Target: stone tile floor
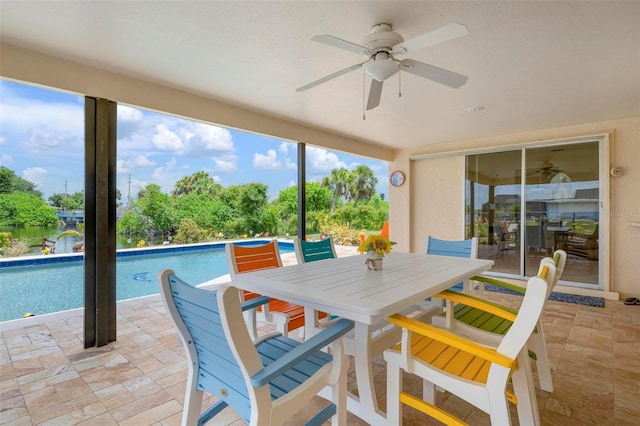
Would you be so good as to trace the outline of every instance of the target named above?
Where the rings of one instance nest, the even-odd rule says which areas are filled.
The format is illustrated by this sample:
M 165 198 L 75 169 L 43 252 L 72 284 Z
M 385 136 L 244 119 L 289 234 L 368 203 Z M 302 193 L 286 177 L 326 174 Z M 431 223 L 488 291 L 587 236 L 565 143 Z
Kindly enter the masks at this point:
M 83 326 L 80 313 L 12 330 L 3 330 L 0 336 L 0 425 L 180 425 L 187 367 L 183 349 L 158 295 L 143 299 L 118 303 L 118 340 L 104 347 L 85 350 L 82 346 Z M 604 309 L 551 301 L 545 307 L 543 319 L 553 370 L 555 392 L 549 393 L 536 389 L 543 425 L 640 425 L 640 306 L 626 306 L 621 302 L 607 301 Z M 487 415 L 449 394 L 438 394 L 438 405 L 472 424 L 490 424 Z M 372 360 L 380 406 L 385 409 L 385 362 L 379 357 Z M 404 409 L 404 425 L 439 424 L 410 409 Z M 244 425 L 232 409 L 227 409 L 210 423 L 217 425 Z M 517 306 L 519 297 L 488 293 L 494 300 Z M 299 425 L 309 410 L 302 409 L 291 421 L 291 425 Z M 420 382 L 408 376 L 404 381 L 407 387 L 419 389 Z M 347 417 L 349 425 L 367 424 L 351 414 Z M 354 374 L 351 368 L 349 386 L 354 386 Z M 512 423 L 517 424 L 517 414 L 512 409 Z M 352 254 L 342 250 L 338 255 Z M 323 401 L 318 397 L 314 405 Z

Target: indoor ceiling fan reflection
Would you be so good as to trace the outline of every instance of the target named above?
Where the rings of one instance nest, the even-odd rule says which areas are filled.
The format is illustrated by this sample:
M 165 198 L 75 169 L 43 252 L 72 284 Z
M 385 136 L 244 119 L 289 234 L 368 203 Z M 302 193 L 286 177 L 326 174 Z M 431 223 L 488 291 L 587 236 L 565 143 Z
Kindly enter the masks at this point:
M 351 66 L 314 81 L 298 88 L 296 92 L 302 92 L 357 69 L 365 66 L 365 74 L 372 79 L 366 109 L 371 110 L 379 105 L 384 81 L 401 70 L 436 82 L 454 88 L 458 88 L 465 84 L 468 77 L 448 70 L 411 59 L 397 60 L 396 56 L 401 55 L 461 37 L 469 34 L 467 27 L 461 24 L 454 22 L 409 40 L 405 41 L 401 35 L 393 31 L 391 25 L 383 23 L 373 26 L 370 34 L 365 37 L 360 45 L 326 34 L 313 37 L 313 41 L 350 51 L 368 57 L 365 61 Z

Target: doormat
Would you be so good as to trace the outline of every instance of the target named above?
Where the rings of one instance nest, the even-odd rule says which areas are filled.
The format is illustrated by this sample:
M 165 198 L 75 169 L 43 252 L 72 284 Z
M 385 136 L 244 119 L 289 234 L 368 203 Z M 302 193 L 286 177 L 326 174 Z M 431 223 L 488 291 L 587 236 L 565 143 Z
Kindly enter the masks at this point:
M 569 294 L 556 292 L 552 292 L 549 297 L 549 300 L 596 307 L 604 307 L 604 298 Z M 485 284 L 485 290 L 490 291 L 521 296 L 522 294 L 513 291 L 502 287 L 489 284 Z

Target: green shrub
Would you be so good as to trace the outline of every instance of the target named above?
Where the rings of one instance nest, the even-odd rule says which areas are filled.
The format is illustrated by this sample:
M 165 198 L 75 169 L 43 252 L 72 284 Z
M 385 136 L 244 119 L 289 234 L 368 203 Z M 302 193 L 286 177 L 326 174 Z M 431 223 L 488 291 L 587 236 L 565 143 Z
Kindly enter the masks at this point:
M 0 248 L 0 252 L 2 256 L 11 257 L 16 257 L 24 255 L 30 252 L 30 244 L 28 238 L 12 239 L 10 245 L 5 247 Z
M 2 248 L 9 247 L 11 244 L 11 240 L 13 236 L 11 232 L 0 232 L 0 248 Z
M 362 231 L 351 227 L 349 223 L 342 223 L 332 219 L 328 219 L 325 217 L 319 217 L 319 227 L 322 234 L 332 237 L 334 244 L 341 245 L 360 245 L 360 238 L 359 236 Z
M 179 226 L 176 234 L 174 240 L 178 244 L 183 244 L 199 242 L 200 240 L 200 232 L 197 225 L 194 220 L 188 219 L 182 219 Z

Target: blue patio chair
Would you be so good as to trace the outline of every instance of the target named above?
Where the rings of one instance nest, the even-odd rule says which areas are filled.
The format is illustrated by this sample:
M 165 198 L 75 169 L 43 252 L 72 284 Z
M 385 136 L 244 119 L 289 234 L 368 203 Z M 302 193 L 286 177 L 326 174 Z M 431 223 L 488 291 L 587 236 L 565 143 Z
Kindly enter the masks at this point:
M 294 249 L 298 263 L 305 263 L 313 261 L 328 259 L 335 259 L 337 257 L 331 236 L 326 239 L 312 242 L 298 239 L 294 239 Z
M 188 360 L 189 370 L 184 406 L 182 425 L 203 425 L 229 405 L 250 425 L 280 425 L 328 385 L 332 390 L 332 402 L 309 421 L 308 425 L 319 425 L 331 418 L 333 425 L 346 424 L 346 373 L 349 363 L 343 352 L 342 336 L 353 328 L 353 321 L 341 319 L 325 330 L 303 343 L 284 337 L 278 332 L 272 332 L 255 341 L 251 340 L 241 312 L 269 302 L 267 297 L 261 296 L 240 304 L 237 288 L 223 284 L 214 291 L 195 287 L 178 278 L 172 270 L 163 270 L 159 277 L 162 298 L 182 340 Z M 215 395 L 218 401 L 201 413 L 203 392 Z M 322 351 L 328 344 L 331 348 L 331 354 Z
M 426 252 L 427 254 L 448 256 L 473 259 L 477 258 L 478 245 L 478 241 L 477 237 L 464 240 L 441 240 L 428 235 L 426 243 Z M 450 289 L 461 291 L 460 290 L 469 291 L 471 286 L 468 281 L 466 281 L 457 284 Z
M 331 237 L 327 237 L 326 239 L 312 242 L 299 239 L 294 239 L 294 250 L 298 264 L 304 263 L 328 259 L 333 259 L 337 258 L 334 246 Z M 322 312 L 314 311 L 314 322 L 316 329 L 319 327 L 319 321 L 327 317 L 328 316 L 326 312 Z M 329 319 L 336 319 L 334 315 Z

